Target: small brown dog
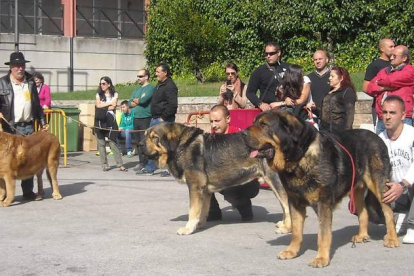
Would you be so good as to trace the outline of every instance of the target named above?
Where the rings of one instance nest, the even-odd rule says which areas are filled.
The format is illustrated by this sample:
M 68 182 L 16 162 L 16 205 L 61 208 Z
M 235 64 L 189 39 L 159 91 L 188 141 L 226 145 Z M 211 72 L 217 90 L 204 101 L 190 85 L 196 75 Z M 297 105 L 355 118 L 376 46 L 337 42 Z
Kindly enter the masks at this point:
M 59 191 L 57 179 L 57 172 L 59 164 L 60 154 L 60 144 L 56 136 L 50 133 L 41 131 L 25 137 L 14 135 L 8 133 L 0 132 L 0 206 L 4 207 L 8 206 L 13 202 L 15 194 L 15 185 L 16 179 L 26 179 L 36 175 L 38 180 L 38 195 L 40 199 L 43 194 L 42 172 L 46 167 L 47 176 L 51 184 L 53 191 L 52 195 L 54 199 L 61 199 L 62 197 Z

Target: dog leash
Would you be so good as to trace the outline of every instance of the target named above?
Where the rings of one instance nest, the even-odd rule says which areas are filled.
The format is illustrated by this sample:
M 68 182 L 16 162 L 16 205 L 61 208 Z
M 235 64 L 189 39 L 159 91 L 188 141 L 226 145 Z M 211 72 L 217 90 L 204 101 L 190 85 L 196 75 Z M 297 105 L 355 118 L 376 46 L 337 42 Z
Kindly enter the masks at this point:
M 347 153 L 350 158 L 352 167 L 352 180 L 350 192 L 350 196 L 349 211 L 353 214 L 357 213 L 356 212 L 356 207 L 354 195 L 355 177 L 356 172 L 354 160 L 352 156 L 348 150 L 338 141 L 335 138 L 335 140 L 340 147 Z
M 17 130 L 8 120 L 3 117 L 0 119 L 0 120 L 4 120 L 5 123 L 8 124 L 11 129 L 22 136 L 26 136 L 26 135 Z

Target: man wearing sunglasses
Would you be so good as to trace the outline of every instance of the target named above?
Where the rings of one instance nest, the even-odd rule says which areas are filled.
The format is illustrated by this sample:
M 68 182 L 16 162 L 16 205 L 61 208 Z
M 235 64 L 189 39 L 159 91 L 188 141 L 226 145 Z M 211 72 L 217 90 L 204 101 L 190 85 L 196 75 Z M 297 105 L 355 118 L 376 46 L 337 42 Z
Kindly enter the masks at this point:
M 258 67 L 252 74 L 249 81 L 247 89 L 247 97 L 253 105 L 259 108 L 263 111 L 271 110 L 270 103 L 279 101 L 276 96 L 276 92 L 283 79 L 284 73 L 289 66 L 289 64 L 281 61 L 281 47 L 275 42 L 268 42 L 265 47 L 265 53 L 266 63 Z M 260 90 L 260 97 L 257 96 L 257 90 Z
M 378 118 L 376 128 L 376 133 L 379 134 L 385 130 L 385 126 L 382 115 L 382 105 L 387 96 L 396 95 L 402 98 L 405 104 L 405 118 L 403 121 L 405 124 L 412 125 L 413 105 L 414 77 L 414 68 L 410 63 L 410 53 L 408 48 L 402 44 L 394 48 L 390 57 L 390 66 L 383 69 L 369 82 L 367 89 L 367 94 L 376 98 L 375 108 Z
M 138 71 L 137 77 L 137 81 L 140 87 L 133 92 L 129 101 L 129 105 L 133 110 L 134 117 L 133 122 L 133 126 L 134 130 L 138 130 L 134 134 L 135 142 L 139 145 L 140 141 L 143 141 L 144 137 L 144 131 L 150 126 L 150 122 L 152 117 L 151 112 L 151 107 L 150 105 L 154 90 L 155 89 L 153 85 L 149 83 L 150 75 L 148 69 L 142 69 Z M 139 164 L 133 169 L 136 171 L 141 171 L 147 165 L 148 161 L 147 157 L 144 155 L 142 153 L 141 147 L 137 147 L 138 148 Z

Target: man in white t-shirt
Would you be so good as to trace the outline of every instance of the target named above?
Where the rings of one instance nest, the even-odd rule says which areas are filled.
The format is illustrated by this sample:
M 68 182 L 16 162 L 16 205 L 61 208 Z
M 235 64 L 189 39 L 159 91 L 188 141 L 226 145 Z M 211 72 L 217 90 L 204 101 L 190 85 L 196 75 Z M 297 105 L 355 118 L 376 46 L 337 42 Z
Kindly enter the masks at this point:
M 386 98 L 382 106 L 383 121 L 385 125 L 385 130 L 378 135 L 385 143 L 388 149 L 392 170 L 392 181 L 386 184 L 390 189 L 383 194 L 383 203 L 390 203 L 395 213 L 405 214 L 405 219 L 407 222 L 407 232 L 403 239 L 403 243 L 414 244 L 414 210 L 413 197 L 414 191 L 413 187 L 414 179 L 414 127 L 403 123 L 405 116 L 405 106 L 403 101 L 399 96 L 393 95 Z

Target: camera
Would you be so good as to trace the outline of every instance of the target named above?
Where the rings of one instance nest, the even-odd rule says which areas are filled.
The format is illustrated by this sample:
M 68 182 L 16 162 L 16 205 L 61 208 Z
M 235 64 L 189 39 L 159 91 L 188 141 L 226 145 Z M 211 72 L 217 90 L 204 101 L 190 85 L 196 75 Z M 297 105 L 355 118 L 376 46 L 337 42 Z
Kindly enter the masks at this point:
M 227 100 L 231 100 L 233 96 L 233 94 L 231 90 L 230 89 L 226 89 L 225 97 Z M 226 85 L 232 85 L 232 84 L 231 80 L 227 80 Z

